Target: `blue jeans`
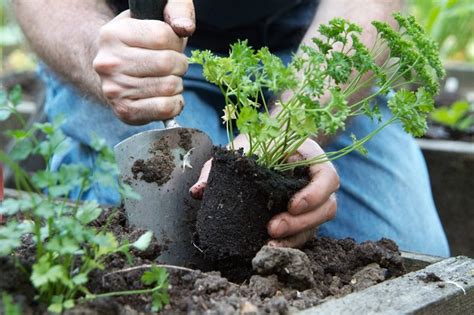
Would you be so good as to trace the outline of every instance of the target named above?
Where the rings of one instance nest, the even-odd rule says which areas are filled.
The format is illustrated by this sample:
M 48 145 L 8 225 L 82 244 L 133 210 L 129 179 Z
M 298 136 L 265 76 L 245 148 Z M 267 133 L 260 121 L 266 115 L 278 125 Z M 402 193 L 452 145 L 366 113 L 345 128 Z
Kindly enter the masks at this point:
M 354 152 L 334 162 L 341 179 L 341 188 L 337 194 L 338 210 L 336 218 L 320 227 L 318 234 L 337 238 L 352 237 L 358 242 L 386 237 L 395 240 L 403 250 L 414 251 L 443 256 L 449 256 L 449 247 L 432 198 L 427 170 L 423 157 L 413 138 L 405 133 L 399 125 L 391 125 L 386 128 L 366 145 L 370 155 L 366 156 Z M 158 122 L 139 127 L 126 125 L 117 119 L 108 108 L 83 97 L 72 87 L 60 81 L 51 73 L 43 68 L 40 73 L 47 85 L 47 96 L 46 111 L 50 119 L 62 113 L 67 119 L 62 129 L 69 138 L 70 150 L 54 157 L 52 166 L 56 168 L 65 163 L 83 163 L 94 169 L 95 152 L 88 146 L 94 133 L 105 139 L 111 147 L 134 133 L 162 127 L 162 123 Z M 227 144 L 227 138 L 224 126 L 221 122 L 223 98 L 217 88 L 209 84 L 202 78 L 200 68 L 192 64 L 184 80 L 185 89 L 184 96 L 186 105 L 183 111 L 177 119 L 182 126 L 200 129 L 207 133 L 215 144 Z M 352 133 L 361 138 L 375 128 L 375 123 L 364 117 L 357 117 L 350 122 L 346 131 L 341 134 L 327 147 L 326 151 L 336 150 L 352 143 L 351 137 Z M 95 199 L 104 204 L 116 204 L 119 200 L 118 193 L 112 188 L 102 187 L 95 185 L 84 195 L 84 199 Z M 381 99 L 381 110 L 384 117 L 389 117 L 390 113 Z M 290 52 L 282 52 L 280 56 L 287 60 L 291 57 Z

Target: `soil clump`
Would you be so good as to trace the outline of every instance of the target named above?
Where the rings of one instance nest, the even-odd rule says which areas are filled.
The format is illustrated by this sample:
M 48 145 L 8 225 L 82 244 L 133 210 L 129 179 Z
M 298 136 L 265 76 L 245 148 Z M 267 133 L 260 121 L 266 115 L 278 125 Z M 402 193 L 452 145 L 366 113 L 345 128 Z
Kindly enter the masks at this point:
M 207 186 L 203 196 L 201 207 L 197 214 L 197 224 L 198 246 L 204 253 L 205 257 L 220 266 L 219 270 L 225 271 L 240 266 L 250 266 L 250 261 L 260 249 L 270 238 L 267 232 L 267 224 L 273 216 L 286 210 L 289 201 L 293 194 L 308 183 L 307 169 L 298 170 L 293 174 L 283 174 L 264 168 L 257 164 L 256 158 L 244 157 L 242 151 L 229 151 L 217 147 L 213 160 Z M 245 271 L 241 270 L 242 274 L 245 278 Z
M 174 158 L 167 142 L 166 138 L 159 138 L 151 147 L 148 152 L 153 156 L 146 160 L 140 159 L 136 160 L 131 169 L 135 180 L 138 179 L 151 183 L 155 182 L 159 186 L 161 186 L 169 181 L 174 168 Z

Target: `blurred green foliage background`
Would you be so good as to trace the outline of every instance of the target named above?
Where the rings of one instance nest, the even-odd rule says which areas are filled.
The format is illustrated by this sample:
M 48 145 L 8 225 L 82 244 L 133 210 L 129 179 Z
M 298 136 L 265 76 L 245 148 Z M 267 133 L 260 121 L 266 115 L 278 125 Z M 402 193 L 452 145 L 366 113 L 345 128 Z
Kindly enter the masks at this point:
M 408 0 L 408 11 L 415 16 L 425 29 L 440 45 L 440 51 L 443 59 L 447 59 L 474 62 L 474 0 L 440 0 L 436 1 L 430 0 Z

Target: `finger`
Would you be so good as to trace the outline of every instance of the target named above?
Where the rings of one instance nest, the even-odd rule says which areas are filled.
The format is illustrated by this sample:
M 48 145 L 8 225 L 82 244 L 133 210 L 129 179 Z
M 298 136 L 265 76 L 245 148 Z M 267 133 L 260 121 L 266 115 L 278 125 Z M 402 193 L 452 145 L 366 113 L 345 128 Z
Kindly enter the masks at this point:
M 101 43 L 113 42 L 118 39 L 127 46 L 155 50 L 161 50 L 168 49 L 183 52 L 185 45 L 185 40 L 178 37 L 170 25 L 162 21 L 152 20 L 142 20 L 130 18 L 124 16 L 115 23 L 111 23 L 102 27 L 101 29 L 100 36 Z
M 188 68 L 188 62 L 185 55 L 171 50 L 147 50 L 136 48 L 128 48 L 122 50 L 122 58 L 123 62 L 119 65 L 121 72 L 127 75 L 137 77 L 155 77 L 172 75 L 183 76 L 186 72 Z
M 204 191 L 207 186 L 207 182 L 209 174 L 212 164 L 212 159 L 206 162 L 203 167 L 201 171 L 200 176 L 197 182 L 190 188 L 190 192 L 192 197 L 199 200 L 202 199 Z
M 169 0 L 164 12 L 165 21 L 169 24 L 177 35 L 181 37 L 188 37 L 192 35 L 195 30 L 195 12 L 193 2 L 193 0 Z
M 272 218 L 268 225 L 268 234 L 274 239 L 282 238 L 297 234 L 305 230 L 312 229 L 334 218 L 336 214 L 337 204 L 336 199 L 333 193 L 330 198 L 320 207 L 311 211 L 298 215 L 293 215 L 288 212 L 284 212 Z
M 112 101 L 113 109 L 114 113 L 123 121 L 129 124 L 136 125 L 142 125 L 154 121 L 170 119 L 178 115 L 182 110 L 184 106 L 184 100 L 182 94 L 169 97 L 155 97 L 146 99 L 142 99 L 134 101 L 126 100 Z
M 319 206 L 325 202 L 331 194 L 338 190 L 340 184 L 339 181 L 339 177 L 334 167 L 331 163 L 320 164 L 312 165 L 309 169 L 311 179 L 310 183 L 294 195 L 289 202 L 288 211 L 293 215 L 298 215 L 309 211 Z
M 118 74 L 109 79 L 111 80 L 121 87 L 121 92 L 117 97 L 131 99 L 133 100 L 142 99 L 160 96 L 171 96 L 181 94 L 183 91 L 183 82 L 182 78 L 177 76 L 155 77 L 137 78 L 119 74 Z
M 303 246 L 307 241 L 314 237 L 316 233 L 316 229 L 310 229 L 312 230 L 307 230 L 292 236 L 286 238 L 278 239 L 274 239 L 268 242 L 267 246 L 278 247 L 284 247 L 299 248 Z

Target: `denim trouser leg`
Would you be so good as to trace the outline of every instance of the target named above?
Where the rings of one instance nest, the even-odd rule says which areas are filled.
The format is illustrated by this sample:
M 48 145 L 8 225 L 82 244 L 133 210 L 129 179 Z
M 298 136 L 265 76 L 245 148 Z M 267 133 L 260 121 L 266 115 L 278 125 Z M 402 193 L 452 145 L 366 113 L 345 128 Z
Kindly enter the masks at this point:
M 390 125 L 366 144 L 368 155 L 364 156 L 356 151 L 333 162 L 341 178 L 341 187 L 337 194 L 338 208 L 336 218 L 320 227 L 319 234 L 337 238 L 354 237 L 358 242 L 386 237 L 396 240 L 401 249 L 449 257 L 449 247 L 432 197 L 426 165 L 420 150 L 413 138 L 404 132 L 400 125 Z M 325 150 L 330 152 L 352 144 L 351 134 L 355 134 L 359 139 L 375 129 L 375 123 L 364 117 L 358 117 L 349 123 L 347 130 L 336 138 Z M 381 106 L 381 111 L 386 118 L 391 114 L 386 106 Z
M 386 128 L 366 145 L 369 156 L 363 156 L 354 152 L 334 162 L 341 178 L 341 188 L 337 195 L 338 199 L 338 212 L 336 218 L 320 227 L 319 234 L 338 238 L 352 237 L 359 241 L 387 237 L 396 241 L 402 249 L 444 256 L 449 256 L 449 250 L 444 232 L 432 199 L 426 166 L 420 151 L 413 139 L 404 132 L 400 126 L 394 125 Z M 87 145 L 92 133 L 104 138 L 111 147 L 133 133 L 162 127 L 162 123 L 154 123 L 140 127 L 127 126 L 118 120 L 108 108 L 81 97 L 72 87 L 60 82 L 53 76 L 43 73 L 42 75 L 47 84 L 47 102 L 46 109 L 50 120 L 60 113 L 68 119 L 63 129 L 70 142 L 70 150 L 64 154 L 54 157 L 54 165 L 73 163 L 84 163 L 93 169 L 96 153 Z M 182 126 L 200 129 L 209 134 L 215 144 L 225 144 L 227 140 L 225 129 L 221 121 L 223 101 L 218 89 L 203 81 L 198 67 L 192 65 L 186 75 L 184 96 L 186 105 L 178 120 Z M 368 118 L 356 118 L 348 124 L 347 130 L 337 137 L 326 150 L 336 150 L 352 143 L 351 132 L 359 138 L 374 130 L 374 124 Z M 95 199 L 104 204 L 119 203 L 118 194 L 106 188 L 95 186 L 85 194 L 85 199 Z M 386 118 L 389 113 L 385 106 L 380 107 Z

